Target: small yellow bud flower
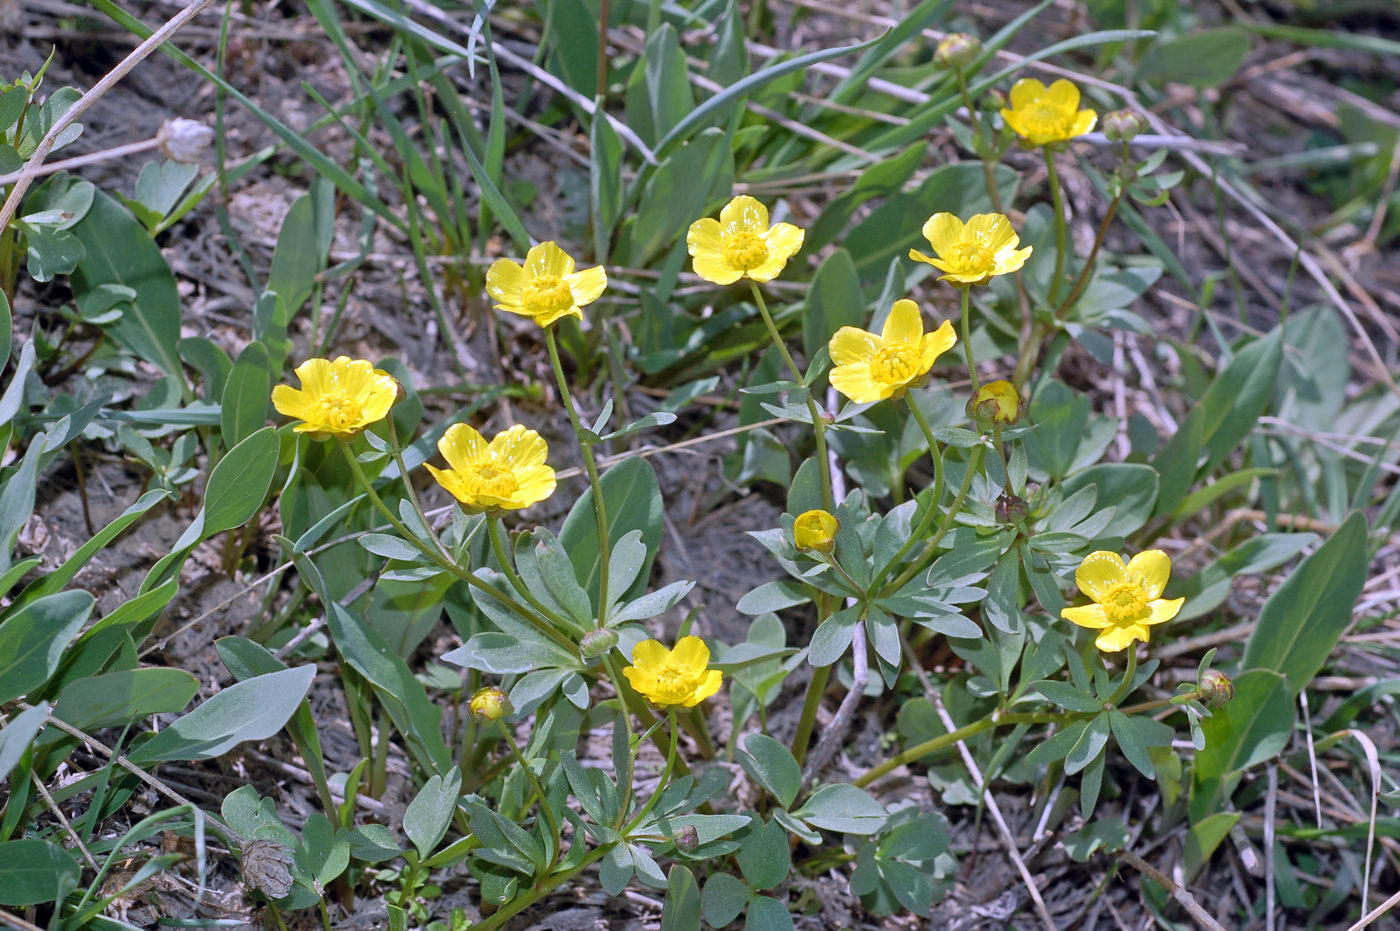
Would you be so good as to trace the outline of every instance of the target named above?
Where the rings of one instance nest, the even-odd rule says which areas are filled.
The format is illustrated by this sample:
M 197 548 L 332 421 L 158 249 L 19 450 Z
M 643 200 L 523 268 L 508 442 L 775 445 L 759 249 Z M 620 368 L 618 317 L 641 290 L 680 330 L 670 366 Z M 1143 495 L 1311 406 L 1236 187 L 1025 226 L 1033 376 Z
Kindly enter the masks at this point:
M 506 258 L 496 260 L 487 271 L 486 289 L 489 295 L 498 302 L 497 309 L 530 318 L 541 327 L 547 327 L 566 316 L 582 318 L 581 307 L 598 299 L 607 286 L 606 273 L 602 265 L 576 272 L 575 260 L 550 240 L 529 249 L 524 267 Z
M 814 550 L 824 553 L 831 553 L 835 546 L 835 540 L 839 527 L 838 519 L 825 510 L 815 509 L 804 512 L 795 519 L 793 529 L 794 545 L 801 550 Z
M 967 67 L 981 51 L 981 43 L 976 37 L 961 33 L 950 33 L 938 43 L 935 53 L 935 61 L 942 67 L 958 70 Z
M 548 451 L 546 441 L 535 431 L 516 424 L 497 435 L 488 443 L 480 433 L 467 424 L 454 424 L 438 442 L 438 449 L 451 467 L 444 471 L 430 464 L 426 466 L 437 482 L 457 499 L 468 513 L 523 509 L 548 498 L 556 486 L 555 471 L 545 463 Z
M 928 218 L 922 229 L 922 234 L 929 242 L 937 257 L 930 257 L 912 249 L 908 253 L 909 258 L 931 265 L 946 273 L 939 278 L 958 287 L 988 283 L 991 277 L 1018 271 L 1033 251 L 1030 246 L 1018 250 L 1019 238 L 1007 217 L 1001 214 L 981 214 L 973 216 L 965 223 L 953 213 L 940 213 Z
M 805 235 L 803 230 L 789 223 L 778 223 L 770 228 L 768 209 L 760 202 L 747 194 L 733 198 L 722 210 L 719 219 L 703 218 L 692 223 L 687 233 L 687 245 L 695 273 L 704 279 L 718 285 L 729 285 L 745 277 L 760 282 L 770 281 L 780 274 L 789 260 L 802 246 Z
M 469 713 L 480 722 L 495 722 L 509 712 L 509 701 L 504 691 L 494 686 L 480 688 L 474 693 L 469 702 Z
M 387 372 L 374 368 L 370 362 L 341 356 L 333 360 L 312 358 L 294 369 L 302 388 L 280 385 L 274 386 L 271 395 L 272 404 L 279 413 L 302 421 L 293 428 L 295 432 L 312 434 L 317 440 L 332 436 L 342 439 L 351 439 L 366 427 L 384 418 L 398 396 L 398 382 Z
M 1023 400 L 1012 383 L 1003 379 L 983 384 L 969 401 L 967 407 L 968 415 L 981 426 L 995 424 L 1003 426 L 1013 424 L 1020 418 L 1023 408 Z
M 1106 551 L 1096 551 L 1087 556 L 1076 571 L 1076 583 L 1081 592 L 1092 600 L 1092 604 L 1062 609 L 1062 617 L 1077 625 L 1101 631 L 1096 640 L 1097 649 L 1107 652 L 1120 652 L 1138 640 L 1149 641 L 1149 626 L 1167 622 L 1179 613 L 1185 598 L 1163 599 L 1162 594 L 1170 577 L 1171 558 L 1159 550 L 1149 550 L 1137 554 L 1126 565 L 1118 554 Z
M 1202 700 L 1210 707 L 1222 707 L 1230 702 L 1234 694 L 1234 687 L 1228 676 L 1217 670 L 1209 670 L 1202 677 L 1198 686 Z
M 869 403 L 903 395 L 908 388 L 920 382 L 931 369 L 936 359 L 954 345 L 957 339 L 950 321 L 946 321 L 932 333 L 925 333 L 920 312 L 914 301 L 904 299 L 895 302 L 879 335 L 854 327 L 841 327 L 829 342 L 829 353 L 834 366 L 829 375 L 830 385 L 856 403 Z
M 1071 139 L 1092 131 L 1097 121 L 1097 113 L 1091 109 L 1079 110 L 1080 92 L 1076 85 L 1065 79 L 1056 80 L 1048 88 L 1037 79 L 1028 78 L 1017 81 L 1010 93 L 1011 107 L 1001 111 L 1007 125 L 1030 145 L 1040 146 Z
M 710 652 L 704 641 L 695 636 L 687 636 L 680 639 L 671 651 L 655 640 L 643 640 L 634 647 L 631 665 L 624 668 L 623 673 L 636 691 L 657 705 L 693 707 L 717 692 L 721 687 L 723 675 L 721 671 L 709 669 Z

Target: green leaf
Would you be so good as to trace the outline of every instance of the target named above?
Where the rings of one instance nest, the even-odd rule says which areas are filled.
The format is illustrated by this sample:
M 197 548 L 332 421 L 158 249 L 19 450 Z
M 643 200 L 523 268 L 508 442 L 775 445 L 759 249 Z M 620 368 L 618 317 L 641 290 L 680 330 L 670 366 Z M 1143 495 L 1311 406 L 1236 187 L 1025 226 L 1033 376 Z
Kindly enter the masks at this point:
M 71 232 L 46 226 L 33 226 L 27 232 L 24 239 L 27 250 L 27 271 L 38 282 L 48 282 L 58 275 L 72 274 L 85 255 L 85 249 L 80 239 Z
M 792 812 L 793 816 L 817 828 L 851 834 L 869 835 L 878 832 L 889 818 L 884 806 L 863 790 L 847 783 L 821 786 L 798 810 Z
M 0 905 L 13 907 L 34 905 L 55 901 L 76 887 L 81 872 L 78 864 L 66 850 L 50 842 L 35 837 L 0 843 Z
M 760 890 L 774 888 L 786 879 L 791 866 L 791 854 L 787 833 L 780 824 L 773 822 L 764 823 L 756 818 L 756 823 L 735 855 L 743 877 L 751 888 Z
M 776 63 L 738 81 L 706 100 L 673 126 L 654 148 L 658 159 L 669 153 L 672 148 L 689 137 L 696 127 L 706 125 L 714 114 L 721 112 L 731 103 L 750 94 L 782 76 L 846 54 L 863 51 L 881 41 L 882 35 L 863 43 L 818 51 Z
M 1369 561 L 1366 518 L 1357 511 L 1317 551 L 1305 558 L 1263 604 L 1256 627 L 1245 646 L 1242 669 L 1269 669 L 1284 675 L 1293 694 L 1304 688 L 1325 664 L 1337 642 L 1351 622 L 1353 608 L 1365 583 Z
M 139 668 L 115 671 L 76 680 L 63 687 L 59 693 L 53 715 L 84 731 L 133 723 L 153 714 L 176 713 L 184 709 L 197 693 L 200 682 L 192 675 L 182 669 L 164 668 Z
M 1104 711 L 1104 703 L 1066 683 L 1050 680 L 1042 680 L 1031 683 L 1029 687 L 1037 691 L 1047 699 L 1070 711 L 1096 713 Z
M 1114 507 L 1113 516 L 1099 533 L 1099 537 L 1124 537 L 1141 528 L 1152 515 L 1159 493 L 1159 471 L 1148 465 L 1132 463 L 1104 463 L 1076 472 L 1065 480 L 1061 487 L 1067 497 L 1091 485 L 1097 486 L 1096 504 L 1098 508 Z M 1165 485 L 1165 472 L 1162 481 Z
M 279 732 L 294 712 L 310 687 L 316 670 L 314 665 L 304 665 L 238 682 L 222 690 L 188 714 L 169 725 L 152 739 L 128 754 L 134 762 L 153 762 L 163 760 L 201 760 L 219 756 L 240 743 L 268 738 Z
M 1184 866 L 1188 879 L 1195 875 L 1229 834 L 1241 817 L 1240 812 L 1217 812 L 1191 825 L 1184 842 Z
M 203 537 L 207 539 L 215 534 L 240 527 L 256 514 L 265 500 L 278 464 L 279 439 L 275 428 L 265 427 L 243 439 L 222 458 L 211 473 L 205 494 Z
M 1149 46 L 1138 68 L 1136 79 L 1142 81 L 1185 83 L 1197 87 L 1214 87 L 1229 79 L 1241 65 L 1250 50 L 1249 36 L 1242 28 L 1224 27 L 1198 31 L 1170 37 L 1160 37 Z
M 35 599 L 9 614 L 0 626 L 0 703 L 8 702 L 42 686 L 57 669 L 65 648 L 76 635 L 90 614 L 95 601 L 87 591 L 75 590 L 61 592 Z
M 222 438 L 226 448 L 232 448 L 267 424 L 270 395 L 274 377 L 267 349 L 262 342 L 254 341 L 248 344 L 238 356 L 227 377 L 220 400 Z
M 756 616 L 806 603 L 809 598 L 803 586 L 792 579 L 780 579 L 765 583 L 748 592 L 739 599 L 736 608 L 740 613 Z
M 701 913 L 706 923 L 716 928 L 725 928 L 737 918 L 747 904 L 751 894 L 749 888 L 739 879 L 731 874 L 719 872 L 711 875 L 705 883 L 701 897 Z
M 646 459 L 632 458 L 618 464 L 603 474 L 601 480 L 609 521 L 609 540 L 613 546 L 630 532 L 639 531 L 648 549 L 648 555 L 638 574 L 638 581 L 622 597 L 637 597 L 644 590 L 662 533 L 662 496 L 654 471 Z M 565 520 L 559 535 L 559 541 L 574 564 L 576 577 L 588 592 L 593 602 L 597 602 L 600 561 L 597 530 L 593 509 L 592 489 L 588 489 L 581 495 Z
M 790 807 L 801 785 L 801 767 L 786 746 L 767 735 L 755 733 L 747 736 L 743 743 L 743 750 L 738 755 L 738 759 L 747 774 L 772 795 L 784 809 Z
M 1236 489 L 1247 486 L 1258 478 L 1276 475 L 1278 470 L 1271 468 L 1251 468 L 1232 472 L 1187 496 L 1172 514 L 1173 521 L 1180 521 L 1201 511 L 1223 496 Z
M 1274 756 L 1287 745 L 1294 722 L 1294 707 L 1287 680 L 1276 672 L 1266 669 L 1250 669 L 1234 679 L 1234 696 L 1229 704 L 1212 712 L 1201 724 L 1206 746 L 1197 753 L 1189 809 L 1192 822 L 1198 823 L 1219 810 L 1232 793 L 1242 771 Z
M 674 863 L 668 873 L 667 893 L 661 919 L 661 931 L 700 931 L 701 895 L 693 873 L 683 865 Z
M 0 729 L 0 782 L 6 779 L 23 755 L 25 751 L 45 725 L 51 706 L 44 701 L 13 716 Z
M 860 609 L 856 607 L 842 609 L 822 622 L 813 634 L 809 645 L 808 660 L 811 665 L 818 668 L 831 665 L 839 660 L 851 644 L 854 636 L 860 625 Z
M 1110 730 L 1107 713 L 1101 713 L 1088 722 L 1078 739 L 1065 757 L 1064 771 L 1066 775 L 1072 775 L 1084 769 L 1099 758 L 1107 742 Z
M 8 298 L 0 290 L 0 370 L 7 364 L 11 354 L 13 330 L 13 320 L 11 308 Z
M 1120 711 L 1115 710 L 1107 713 L 1112 734 L 1119 747 L 1131 765 L 1149 779 L 1155 778 L 1155 770 L 1146 747 L 1138 730 L 1130 719 Z
M 98 191 L 88 214 L 70 230 L 82 243 L 86 253 L 70 278 L 75 298 L 81 301 L 86 294 L 107 283 L 130 287 L 136 294 L 136 298 L 118 320 L 107 328 L 117 340 L 147 361 L 183 382 L 183 371 L 178 350 L 181 320 L 181 305 L 174 278 L 161 252 L 141 225 L 111 197 Z
M 454 765 L 446 775 L 433 775 L 404 810 L 402 829 L 417 849 L 420 859 L 427 859 L 446 832 L 451 823 L 461 788 L 461 772 Z
M 794 924 L 786 902 L 768 896 L 756 895 L 750 899 L 744 927 L 745 931 L 792 931 Z

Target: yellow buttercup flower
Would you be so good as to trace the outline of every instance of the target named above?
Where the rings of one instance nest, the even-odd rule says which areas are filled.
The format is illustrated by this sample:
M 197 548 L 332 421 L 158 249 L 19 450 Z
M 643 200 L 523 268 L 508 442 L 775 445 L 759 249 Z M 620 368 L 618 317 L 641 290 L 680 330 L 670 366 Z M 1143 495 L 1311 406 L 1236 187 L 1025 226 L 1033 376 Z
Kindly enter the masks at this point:
M 1017 81 L 1010 91 L 1010 107 L 1000 110 L 1008 126 L 1032 145 L 1039 146 L 1074 138 L 1092 131 L 1097 121 L 1097 113 L 1091 109 L 1079 110 L 1080 92 L 1076 85 L 1065 79 L 1056 80 L 1048 88 L 1039 80 L 1028 78 Z
M 1022 412 L 1023 399 L 1013 384 L 1005 380 L 996 380 L 982 385 L 968 402 L 967 409 L 969 416 L 980 423 L 1003 425 L 1015 424 Z
M 910 299 L 895 301 L 879 335 L 851 326 L 841 327 L 830 340 L 829 353 L 834 366 L 829 377 L 831 385 L 855 403 L 868 403 L 899 396 L 928 373 L 939 355 L 951 348 L 957 341 L 951 322 L 946 320 L 936 331 L 925 333 L 918 306 Z
M 475 718 L 481 721 L 492 722 L 497 721 L 509 711 L 509 701 L 504 691 L 497 687 L 490 686 L 479 689 L 474 693 L 469 702 L 469 713 Z
M 384 418 L 398 396 L 398 382 L 387 372 L 374 368 L 370 362 L 341 356 L 333 360 L 314 358 L 304 362 L 294 370 L 301 384 L 300 389 L 285 385 L 275 385 L 270 396 L 278 413 L 303 421 L 294 427 L 295 432 L 312 434 L 318 438 L 333 436 L 344 439 L 352 438 L 367 426 Z
M 721 671 L 708 668 L 710 655 L 708 647 L 699 637 L 687 636 L 680 639 L 672 650 L 668 650 L 659 642 L 651 639 L 639 642 L 633 649 L 632 665 L 624 668 L 623 673 L 635 690 L 657 705 L 693 707 L 717 692 L 721 687 L 723 675 Z
M 1149 641 L 1149 626 L 1169 621 L 1179 613 L 1185 598 L 1165 599 L 1161 597 L 1171 573 L 1171 558 L 1159 550 L 1146 550 L 1134 556 L 1126 565 L 1118 554 L 1106 551 L 1096 551 L 1087 556 L 1076 571 L 1076 583 L 1081 592 L 1091 599 L 1092 604 L 1062 609 L 1062 617 L 1082 627 L 1100 630 L 1095 645 L 1104 652 L 1118 652 L 1128 647 L 1136 640 Z
M 498 302 L 497 309 L 530 318 L 542 327 L 547 327 L 565 316 L 582 317 L 581 307 L 599 299 L 608 282 L 603 266 L 576 271 L 575 260 L 550 240 L 532 247 L 527 254 L 524 266 L 505 258 L 496 260 L 487 271 L 486 289 L 489 295 Z
M 930 257 L 911 248 L 908 257 L 931 265 L 946 273 L 939 278 L 958 286 L 985 284 L 991 277 L 1018 271 L 1033 251 L 1030 246 L 1018 250 L 1019 238 L 1005 214 L 976 214 L 965 223 L 953 213 L 939 213 L 929 218 L 922 228 L 922 234 L 929 242 L 937 257 Z
M 839 523 L 836 517 L 824 510 L 816 509 L 804 512 L 795 519 L 793 530 L 794 545 L 799 549 L 830 553 L 834 548 L 836 535 L 839 529 Z
M 719 219 L 703 218 L 691 224 L 687 237 L 688 252 L 693 258 L 694 272 L 706 280 L 719 285 L 730 285 L 744 276 L 760 282 L 770 281 L 781 273 L 787 262 L 802 246 L 805 234 L 803 230 L 789 223 L 778 223 L 770 228 L 768 209 L 760 202 L 747 194 L 733 198 L 722 210 Z
M 546 441 L 535 431 L 517 424 L 498 434 L 488 443 L 478 431 L 466 424 L 454 424 L 438 442 L 438 449 L 452 468 L 443 471 L 428 463 L 427 468 L 440 485 L 455 497 L 468 513 L 522 509 L 546 499 L 556 488 L 555 471 L 545 463 L 548 451 Z

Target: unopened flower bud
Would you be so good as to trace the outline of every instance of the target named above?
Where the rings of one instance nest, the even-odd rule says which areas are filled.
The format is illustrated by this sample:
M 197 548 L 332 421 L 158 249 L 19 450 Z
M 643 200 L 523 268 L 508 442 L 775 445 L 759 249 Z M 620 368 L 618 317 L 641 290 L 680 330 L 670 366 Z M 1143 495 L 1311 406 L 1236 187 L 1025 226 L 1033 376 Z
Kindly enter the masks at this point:
M 179 163 L 188 163 L 195 162 L 213 139 L 214 133 L 213 129 L 195 120 L 178 118 L 168 120 L 161 126 L 158 137 L 160 151 L 166 158 Z
M 995 507 L 996 518 L 1000 523 L 1008 525 L 1016 525 L 1025 520 L 1029 510 L 1027 502 L 1018 496 L 1004 494 L 998 497 Z
M 935 61 L 942 67 L 960 70 L 970 65 L 981 51 L 981 43 L 976 37 L 961 33 L 950 33 L 938 43 L 935 53 Z
M 594 659 L 604 655 L 615 647 L 619 638 L 615 631 L 608 629 L 594 629 L 586 634 L 580 641 L 580 653 L 586 659 Z
M 1105 114 L 1102 123 L 1102 127 L 1105 137 L 1110 140 L 1124 142 L 1130 141 L 1147 128 L 1145 122 L 1136 112 L 1126 109 L 1120 109 Z
M 504 691 L 494 686 L 480 688 L 471 698 L 469 704 L 469 713 L 479 721 L 490 722 L 497 721 L 509 711 L 509 702 Z
M 834 549 L 836 535 L 839 529 L 839 523 L 833 515 L 824 510 L 816 509 L 804 512 L 795 519 L 793 530 L 794 544 L 801 550 L 813 550 L 824 553 L 830 553 Z
M 974 395 L 970 398 L 966 409 L 969 417 L 973 419 L 981 429 L 990 429 L 993 424 L 1003 426 L 1013 424 L 1019 420 L 1023 410 L 1023 400 L 1011 381 L 999 380 L 982 385 Z
M 978 102 L 979 107 L 990 113 L 998 113 L 1009 104 L 1009 99 L 1006 93 L 998 88 L 991 88 L 984 92 Z
M 1224 674 L 1216 670 L 1209 670 L 1201 678 L 1198 687 L 1202 700 L 1211 707 L 1222 707 L 1230 702 L 1234 694 L 1234 688 L 1230 679 Z
M 242 873 L 245 884 L 261 891 L 271 899 L 281 899 L 290 894 L 293 884 L 291 869 L 293 858 L 291 852 L 282 844 L 270 839 L 259 838 L 247 841 L 243 846 L 241 859 Z
M 683 852 L 692 852 L 699 844 L 698 830 L 692 825 L 685 825 L 679 829 L 673 837 L 673 841 L 678 849 Z

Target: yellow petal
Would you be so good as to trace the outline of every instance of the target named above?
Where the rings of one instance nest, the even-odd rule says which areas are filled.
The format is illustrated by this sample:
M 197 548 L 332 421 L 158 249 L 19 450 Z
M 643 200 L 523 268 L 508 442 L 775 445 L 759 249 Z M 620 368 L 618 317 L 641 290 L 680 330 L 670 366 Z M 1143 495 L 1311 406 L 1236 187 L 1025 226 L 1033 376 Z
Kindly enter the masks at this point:
M 533 247 L 528 252 L 524 270 L 529 278 L 550 277 L 563 278 L 573 273 L 575 269 L 575 261 L 553 241 L 547 241 Z
M 969 238 L 976 238 L 988 249 L 995 252 L 1009 246 L 1014 247 L 1019 239 L 1009 219 L 1003 214 L 987 213 L 973 216 L 966 224 L 964 235 Z
M 621 670 L 634 689 L 641 694 L 648 697 L 654 685 L 653 676 L 648 672 L 635 666 L 628 666 Z
M 1145 625 L 1153 625 L 1167 622 L 1173 619 L 1180 612 L 1186 598 L 1181 597 L 1174 599 L 1157 599 L 1149 602 L 1148 607 L 1151 611 L 1151 615 L 1140 622 Z
M 582 320 L 582 313 L 578 305 L 542 313 L 527 313 L 540 327 L 547 327 L 565 317 L 574 317 Z
M 766 206 L 750 195 L 741 195 L 732 199 L 721 211 L 719 223 L 725 233 L 747 231 L 762 234 L 769 230 L 769 215 Z
M 1160 598 L 1170 577 L 1172 563 L 1170 557 L 1161 550 L 1153 549 L 1139 552 L 1127 563 L 1127 572 L 1130 578 L 1142 586 L 1148 600 Z
M 437 444 L 439 451 L 455 471 L 470 471 L 487 453 L 487 444 L 481 434 L 468 424 L 458 423 L 449 427 Z
M 271 400 L 276 411 L 285 416 L 301 420 L 305 420 L 310 413 L 311 407 L 305 392 L 287 385 L 279 384 L 272 389 Z
M 721 227 L 718 221 L 712 218 L 703 218 L 693 222 L 690 226 L 687 233 L 687 246 L 689 254 L 693 257 L 701 255 L 712 255 L 717 256 L 721 254 L 723 244 Z
M 1137 639 L 1148 643 L 1149 635 L 1147 628 L 1135 624 L 1122 627 L 1115 627 L 1107 629 L 1098 635 L 1095 642 L 1098 649 L 1105 652 L 1119 652 L 1127 648 Z
M 1070 137 L 1077 137 L 1091 132 L 1095 127 L 1097 120 L 1097 112 L 1091 109 L 1080 110 L 1076 115 L 1075 120 L 1070 133 Z
M 575 306 L 581 306 L 586 305 L 598 299 L 604 291 L 607 285 L 607 278 L 605 270 L 602 266 L 597 266 L 576 272 L 566 277 L 567 282 L 573 295 Z
M 655 667 L 667 661 L 670 652 L 658 641 L 654 639 L 647 639 L 636 644 L 632 653 L 632 663 L 643 668 Z
M 867 331 L 852 326 L 842 326 L 832 337 L 829 342 L 829 354 L 834 365 L 839 366 L 868 362 L 879 349 L 879 338 Z
M 857 404 L 870 403 L 888 398 L 895 392 L 895 387 L 878 382 L 871 377 L 869 364 L 864 362 L 835 366 L 828 375 L 831 386 Z
M 929 242 L 935 253 L 942 254 L 947 253 L 964 238 L 964 224 L 955 214 L 943 212 L 933 215 L 926 221 L 921 230 L 922 234 Z M 932 263 L 932 260 L 922 256 L 916 256 L 912 249 L 909 257 Z
M 945 320 L 936 330 L 923 336 L 922 343 L 922 366 L 925 371 L 932 367 L 937 358 L 956 344 L 957 338 L 951 321 Z
M 516 471 L 517 490 L 513 498 L 514 508 L 525 508 L 548 498 L 555 490 L 557 483 L 554 469 L 546 465 L 536 465 Z
M 1128 580 L 1127 571 L 1120 556 L 1108 551 L 1094 551 L 1084 558 L 1075 575 L 1076 583 L 1081 592 L 1097 602 L 1103 600 L 1112 586 Z
M 522 293 L 528 281 L 528 277 L 523 267 L 509 259 L 501 258 L 492 263 L 488 270 L 486 280 L 486 289 L 489 296 L 502 305 L 519 306 L 522 302 Z
M 885 343 L 896 342 L 916 342 L 922 338 L 924 331 L 921 315 L 917 303 L 908 299 L 902 299 L 895 302 L 883 325 L 881 337 Z
M 1061 613 L 1061 617 L 1079 626 L 1087 628 L 1100 629 L 1111 626 L 1102 607 L 1096 603 L 1083 606 L 1063 608 Z
M 1053 82 L 1046 92 L 1047 102 L 1058 109 L 1068 112 L 1077 110 L 1080 102 L 1080 92 L 1076 85 L 1069 80 L 1061 78 Z
M 731 267 L 720 255 L 704 254 L 695 256 L 693 260 L 693 269 L 696 275 L 712 283 L 719 285 L 729 285 L 739 280 L 744 274 L 742 270 Z
M 1012 249 L 997 255 L 992 274 L 999 275 L 1014 272 L 1021 268 L 1032 253 L 1033 247 L 1028 246 L 1018 251 Z
M 720 670 L 709 670 L 700 684 L 684 703 L 685 707 L 693 707 L 718 692 L 722 684 L 723 675 Z
M 489 451 L 498 461 L 506 463 L 513 469 L 543 464 L 547 457 L 547 444 L 537 432 L 518 424 L 512 426 L 498 434 L 491 440 L 488 447 Z
M 703 640 L 696 636 L 686 636 L 679 640 L 671 652 L 671 662 L 686 669 L 698 677 L 708 666 L 710 655 L 709 649 Z
M 320 358 L 313 358 L 304 362 L 294 370 L 300 382 L 303 391 L 310 397 L 315 397 L 324 393 L 328 387 L 333 367 L 333 362 Z M 348 357 L 342 356 L 335 361 L 349 361 Z
M 1012 108 L 1021 109 L 1034 104 L 1046 91 L 1045 85 L 1037 79 L 1031 78 L 1023 78 L 1014 84 L 1009 95 Z
M 425 466 L 438 484 L 464 505 L 471 507 L 476 506 L 477 500 L 463 482 L 459 473 L 454 470 L 442 470 L 427 462 Z
M 805 239 L 805 231 L 793 224 L 784 222 L 777 224 L 770 229 L 765 236 L 765 241 L 770 253 L 774 255 L 781 254 L 785 260 L 798 252 L 801 248 Z

